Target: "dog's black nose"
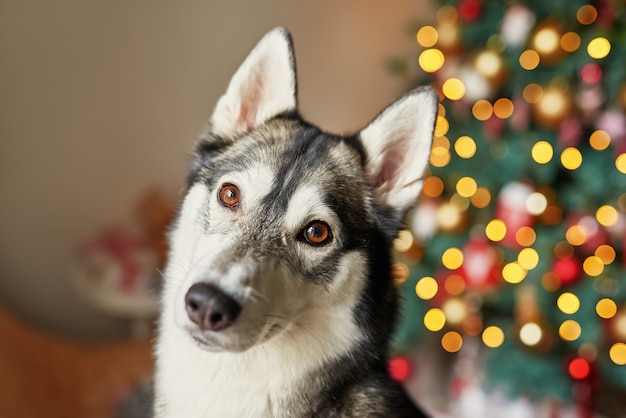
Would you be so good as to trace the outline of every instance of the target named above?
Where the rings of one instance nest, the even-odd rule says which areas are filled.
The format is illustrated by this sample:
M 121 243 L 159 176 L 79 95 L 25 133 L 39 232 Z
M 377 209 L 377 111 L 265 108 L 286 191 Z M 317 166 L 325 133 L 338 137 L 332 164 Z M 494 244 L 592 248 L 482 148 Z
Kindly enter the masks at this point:
M 233 299 L 227 295 L 214 285 L 206 283 L 196 283 L 190 287 L 185 297 L 186 310 L 190 319 L 204 330 L 219 331 L 232 325 L 241 311 L 241 306 Z

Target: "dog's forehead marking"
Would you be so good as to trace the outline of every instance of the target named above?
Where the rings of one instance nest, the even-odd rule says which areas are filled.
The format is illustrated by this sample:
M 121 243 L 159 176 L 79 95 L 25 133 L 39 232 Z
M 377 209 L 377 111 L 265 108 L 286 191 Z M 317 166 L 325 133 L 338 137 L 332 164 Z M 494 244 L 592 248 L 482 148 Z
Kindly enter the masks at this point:
M 284 219 L 286 229 L 294 229 L 301 228 L 306 221 L 321 220 L 328 222 L 334 218 L 333 212 L 325 203 L 324 194 L 319 186 L 312 184 L 303 184 L 297 188 L 291 197 L 287 207 Z

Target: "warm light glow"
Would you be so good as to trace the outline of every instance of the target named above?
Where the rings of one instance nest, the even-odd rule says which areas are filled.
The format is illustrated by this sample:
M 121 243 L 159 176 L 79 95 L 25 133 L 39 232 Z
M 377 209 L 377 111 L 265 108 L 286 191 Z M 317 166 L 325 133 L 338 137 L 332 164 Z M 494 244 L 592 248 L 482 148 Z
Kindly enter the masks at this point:
M 420 279 L 417 283 L 415 289 L 416 295 L 420 298 L 424 300 L 429 300 L 433 298 L 437 294 L 438 290 L 438 284 L 436 280 L 431 277 L 427 276 Z
M 437 222 L 439 226 L 443 229 L 451 229 L 455 227 L 459 224 L 461 218 L 459 209 L 453 204 L 446 202 L 441 205 L 437 211 Z
M 604 205 L 597 209 L 596 214 L 596 218 L 599 223 L 605 227 L 609 227 L 614 225 L 618 222 L 619 215 L 617 211 L 613 206 L 608 205 Z
M 463 255 L 461 250 L 457 248 L 453 247 L 448 249 L 443 253 L 442 258 L 442 263 L 447 269 L 452 270 L 456 270 L 462 265 L 463 261 Z
M 465 280 L 460 276 L 456 274 L 452 274 L 447 277 L 444 283 L 444 286 L 447 293 L 454 296 L 462 294 L 465 289 Z
M 616 158 L 615 165 L 618 170 L 619 171 L 624 174 L 626 174 L 626 153 L 622 153 Z
M 600 258 L 596 256 L 588 256 L 583 263 L 583 269 L 587 275 L 594 277 L 598 276 L 603 273 L 604 268 L 604 264 Z
M 482 334 L 482 339 L 484 344 L 488 347 L 492 348 L 496 348 L 502 345 L 504 341 L 505 336 L 503 330 L 496 326 L 490 326 L 485 328 Z
M 546 27 L 541 29 L 534 35 L 532 44 L 535 50 L 542 54 L 550 54 L 554 52 L 559 48 L 560 44 L 560 39 L 559 34 L 555 28 L 551 27 Z
M 469 207 L 469 199 L 458 194 L 459 193 L 454 193 L 450 198 L 450 203 L 456 206 L 460 213 L 461 212 L 466 211 Z
M 434 147 L 431 152 L 429 161 L 432 166 L 437 167 L 443 167 L 447 165 L 451 160 L 451 156 L 450 152 L 446 149 L 441 147 Z
M 585 243 L 587 239 L 587 233 L 585 229 L 580 225 L 573 225 L 567 229 L 566 234 L 566 238 L 567 242 L 574 246 L 579 246 Z
M 559 277 L 556 273 L 550 271 L 543 274 L 541 280 L 542 286 L 546 291 L 551 292 L 555 291 L 559 289 L 561 285 L 561 281 Z
M 526 50 L 521 53 L 519 58 L 519 62 L 521 67 L 526 70 L 533 70 L 539 65 L 540 59 L 539 54 L 534 50 Z
M 599 151 L 605 150 L 611 144 L 611 139 L 609 135 L 606 131 L 602 130 L 595 130 L 590 136 L 589 141 L 592 148 Z
M 458 352 L 461 348 L 463 344 L 463 340 L 461 335 L 458 332 L 452 331 L 445 333 L 442 338 L 441 343 L 442 347 L 448 352 L 453 353 Z
M 603 244 L 598 247 L 595 252 L 594 255 L 601 259 L 604 264 L 607 265 L 611 264 L 615 260 L 616 256 L 616 252 L 615 252 L 614 248 L 609 245 Z
M 568 341 L 574 341 L 580 337 L 581 333 L 581 326 L 576 321 L 572 320 L 565 320 L 559 328 L 559 335 L 563 340 Z
M 614 317 L 617 313 L 617 307 L 616 302 L 608 298 L 604 298 L 597 302 L 596 307 L 596 312 L 598 316 L 604 319 L 610 319 Z
M 525 205 L 528 212 L 533 215 L 539 215 L 544 212 L 547 206 L 547 199 L 543 194 L 538 192 L 534 192 L 529 195 L 526 200 Z
M 570 243 L 563 241 L 561 241 L 554 245 L 554 255 L 559 259 L 567 259 L 571 258 L 574 254 L 574 249 Z
M 502 68 L 502 62 L 500 56 L 496 53 L 492 51 L 483 51 L 478 55 L 476 59 L 475 66 L 478 72 L 484 76 L 490 78 L 496 76 L 501 72 Z
M 526 270 L 531 270 L 535 268 L 538 264 L 539 260 L 539 254 L 535 249 L 531 248 L 523 248 L 518 255 L 518 263 Z
M 606 38 L 602 37 L 593 38 L 589 43 L 587 47 L 587 51 L 590 57 L 597 59 L 601 59 L 606 57 L 609 53 L 611 48 L 611 44 Z
M 522 93 L 524 100 L 531 104 L 535 104 L 540 102 L 543 96 L 543 88 L 539 85 L 535 83 L 532 83 L 527 85 L 524 89 Z
M 477 189 L 477 185 L 475 180 L 470 177 L 463 177 L 459 179 L 456 185 L 456 190 L 459 195 L 463 197 L 469 198 L 474 195 Z
M 541 99 L 537 104 L 537 109 L 545 118 L 552 119 L 558 118 L 564 115 L 568 108 L 567 94 L 560 88 L 553 87 L 555 88 L 548 88 L 543 94 Z
M 449 128 L 449 124 L 448 120 L 444 117 L 440 116 L 437 116 L 434 132 L 434 137 L 442 137 L 448 133 Z M 449 142 L 446 137 L 446 141 L 448 142 L 448 149 L 449 147 Z
M 579 310 L 580 306 L 580 301 L 578 297 L 574 294 L 570 292 L 566 292 L 561 294 L 557 300 L 557 306 L 563 313 L 568 314 L 574 314 Z
M 533 145 L 531 153 L 532 157 L 534 161 L 540 164 L 546 164 L 552 159 L 553 155 L 553 150 L 552 146 L 549 142 L 545 141 L 538 141 Z
M 502 276 L 505 281 L 512 284 L 517 284 L 524 280 L 526 276 L 526 271 L 518 262 L 512 262 L 505 265 L 502 270 Z
M 443 65 L 445 61 L 445 57 L 443 53 L 439 49 L 433 48 L 422 51 L 418 58 L 418 62 L 421 68 L 426 72 L 431 73 L 435 72 L 440 69 Z
M 439 177 L 435 176 L 431 176 L 426 178 L 424 182 L 423 189 L 424 194 L 430 197 L 436 197 L 440 196 L 444 189 L 444 183 Z
M 494 114 L 498 117 L 502 119 L 506 119 L 512 116 L 514 111 L 514 107 L 513 103 L 510 99 L 506 98 L 500 98 L 494 103 L 493 108 Z
M 474 195 L 470 198 L 471 202 L 475 207 L 480 208 L 484 208 L 488 206 L 491 200 L 491 196 L 489 191 L 485 188 L 479 187 Z
M 464 96 L 465 92 L 465 86 L 462 81 L 457 78 L 450 78 L 443 83 L 442 89 L 444 96 L 451 100 L 460 100 Z
M 535 242 L 536 238 L 536 233 L 532 228 L 527 226 L 522 226 L 516 233 L 515 237 L 518 244 L 522 246 L 527 247 L 531 245 Z
M 484 121 L 488 120 L 492 116 L 493 112 L 493 108 L 490 102 L 481 98 L 480 100 L 476 101 L 472 107 L 472 114 L 477 120 Z
M 579 357 L 574 359 L 569 363 L 568 367 L 568 371 L 571 377 L 578 380 L 582 380 L 588 377 L 591 369 L 588 361 L 584 359 Z
M 532 346 L 537 345 L 541 341 L 543 334 L 541 329 L 539 325 L 532 322 L 530 322 L 523 325 L 520 330 L 519 335 L 520 339 L 525 345 Z
M 615 364 L 620 365 L 626 365 L 626 343 L 619 342 L 612 345 L 609 351 L 609 355 L 611 359 Z
M 424 317 L 424 324 L 427 329 L 434 332 L 440 331 L 444 327 L 446 322 L 446 318 L 444 313 L 441 309 L 437 308 L 432 308 L 428 310 Z
M 461 299 L 457 298 L 450 298 L 446 300 L 442 306 L 442 308 L 445 314 L 447 321 L 452 324 L 458 325 L 464 320 L 467 315 L 467 307 Z
M 494 219 L 489 222 L 486 227 L 485 231 L 488 238 L 492 241 L 496 242 L 500 241 L 505 237 L 506 233 L 506 225 L 502 220 L 498 219 Z
M 408 230 L 401 230 L 398 235 L 394 242 L 394 246 L 395 250 L 402 253 L 408 251 L 412 246 L 414 241 L 412 233 Z
M 569 148 L 564 149 L 561 155 L 561 162 L 563 166 L 567 169 L 572 170 L 579 168 L 582 163 L 583 158 L 581 152 L 577 148 L 571 147 L 567 147 Z
M 403 263 L 397 262 L 392 265 L 392 270 L 391 272 L 393 280 L 396 285 L 399 285 L 403 283 L 408 279 L 409 273 L 409 269 L 407 265 Z
M 455 152 L 462 158 L 467 159 L 473 157 L 476 151 L 476 145 L 474 141 L 471 137 L 467 136 L 460 136 L 456 141 L 454 145 Z
M 454 25 L 457 21 L 458 17 L 458 13 L 456 8 L 450 5 L 446 5 L 438 9 L 436 16 L 438 23 L 442 25 Z
M 576 14 L 578 22 L 584 25 L 589 25 L 593 23 L 596 19 L 598 14 L 595 7 L 591 5 L 585 5 L 580 7 Z
M 567 32 L 561 37 L 560 44 L 563 50 L 569 52 L 573 52 L 577 50 L 580 46 L 581 40 L 578 34 L 574 32 Z
M 438 39 L 438 33 L 436 29 L 432 26 L 424 26 L 419 29 L 416 36 L 417 41 L 420 45 L 424 47 L 429 48 L 433 46 L 437 43 Z

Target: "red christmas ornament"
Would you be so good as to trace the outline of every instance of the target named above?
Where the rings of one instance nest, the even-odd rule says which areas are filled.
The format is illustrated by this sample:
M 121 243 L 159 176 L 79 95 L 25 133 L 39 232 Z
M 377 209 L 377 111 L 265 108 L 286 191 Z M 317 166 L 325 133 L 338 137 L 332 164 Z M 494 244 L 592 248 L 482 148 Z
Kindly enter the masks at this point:
M 532 227 L 534 224 L 535 217 L 526 209 L 526 204 L 527 198 L 535 191 L 530 185 L 520 182 L 511 182 L 504 186 L 500 192 L 496 205 L 494 218 L 502 220 L 506 226 L 506 234 L 501 243 L 507 247 L 516 249 L 521 247 L 516 240 L 516 233 L 523 226 Z
M 477 19 L 480 15 L 482 11 L 482 5 L 480 1 L 476 0 L 462 0 L 459 4 L 458 8 L 459 14 L 462 20 L 469 21 L 473 21 Z
M 499 279 L 499 267 L 500 261 L 497 250 L 485 239 L 481 237 L 474 237 L 462 248 L 463 258 L 463 263 L 459 269 L 458 274 L 464 279 L 469 290 L 480 292 L 486 292 L 494 289 L 501 283 Z
M 574 257 L 563 259 L 557 259 L 554 263 L 552 269 L 554 273 L 558 276 L 560 280 L 563 285 L 569 285 L 575 283 L 581 276 L 581 272 L 582 270 L 580 261 Z
M 409 359 L 403 356 L 395 356 L 389 361 L 389 365 L 388 367 L 391 378 L 397 381 L 402 382 L 409 378 L 412 372 L 412 365 Z

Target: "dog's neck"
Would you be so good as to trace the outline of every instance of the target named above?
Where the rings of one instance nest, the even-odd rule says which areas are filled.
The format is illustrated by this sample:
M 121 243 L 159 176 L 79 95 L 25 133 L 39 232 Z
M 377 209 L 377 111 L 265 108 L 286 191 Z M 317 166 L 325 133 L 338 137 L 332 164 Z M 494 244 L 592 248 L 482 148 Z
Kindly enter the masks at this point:
M 351 310 L 343 306 L 338 306 L 330 310 L 319 310 L 299 319 L 299 325 L 286 330 L 272 339 L 241 353 L 219 352 L 209 352 L 192 343 L 188 334 L 165 317 L 162 323 L 161 344 L 157 347 L 158 355 L 157 373 L 161 374 L 159 382 L 168 382 L 167 389 L 158 390 L 167 399 L 160 399 L 165 416 L 274 416 L 297 416 L 304 400 L 313 399 L 325 384 L 323 369 L 332 361 L 345 356 L 365 339 L 352 320 L 345 315 L 354 315 Z

